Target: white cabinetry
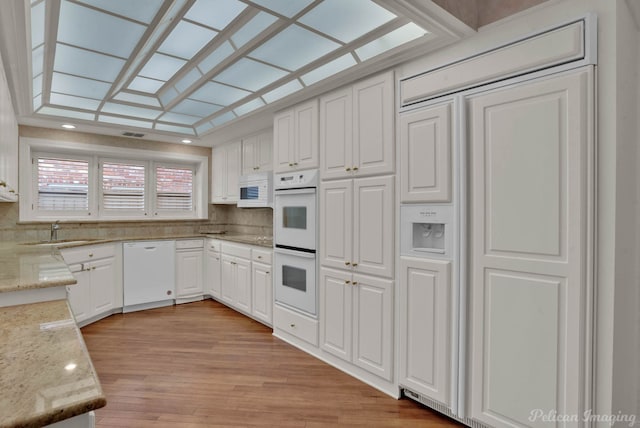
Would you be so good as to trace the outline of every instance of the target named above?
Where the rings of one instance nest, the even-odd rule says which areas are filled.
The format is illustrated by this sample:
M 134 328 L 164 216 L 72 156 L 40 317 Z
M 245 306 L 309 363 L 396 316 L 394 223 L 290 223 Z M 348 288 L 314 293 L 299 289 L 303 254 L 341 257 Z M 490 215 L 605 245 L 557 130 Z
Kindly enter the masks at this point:
M 318 167 L 319 160 L 318 141 L 318 99 L 314 99 L 277 114 L 274 118 L 274 140 L 273 144 L 274 172 L 284 172 L 314 168 Z
M 394 271 L 394 251 L 395 247 L 394 234 L 394 176 L 384 176 L 322 182 L 320 200 L 320 250 L 321 264 L 325 266 L 351 270 L 355 273 L 371 274 L 393 279 Z
M 7 81 L 2 62 L 0 57 L 0 202 L 6 201 L 11 202 L 17 201 L 18 177 L 18 126 L 14 111 Z
M 320 276 L 320 348 L 386 380 L 391 380 L 393 375 L 393 338 L 392 333 L 393 319 L 393 281 L 337 270 L 322 268 Z
M 176 303 L 184 303 L 202 299 L 203 293 L 203 239 L 193 239 L 191 240 L 180 240 L 176 241 Z
M 446 103 L 401 114 L 399 119 L 400 135 L 400 172 L 401 202 L 449 202 L 451 198 L 452 167 L 452 102 Z
M 469 416 L 491 427 L 533 426 L 529 417 L 532 409 L 544 409 L 545 414 L 582 415 L 584 411 L 585 374 L 589 357 L 587 320 L 589 226 L 589 161 L 593 148 L 592 98 L 593 78 L 591 68 L 486 92 L 468 99 L 470 180 L 470 291 L 469 386 Z
M 400 257 L 399 307 L 403 309 L 399 311 L 399 384 L 445 405 L 450 405 L 450 385 L 453 367 L 450 350 L 452 333 L 451 319 L 452 315 L 451 262 L 442 260 L 434 260 L 406 257 Z
M 205 292 L 216 299 L 220 299 L 221 287 L 221 256 L 220 252 L 221 244 L 219 240 L 209 239 L 208 238 L 206 246 L 206 252 L 205 267 L 206 273 L 204 281 L 205 285 Z
M 241 172 L 241 141 L 235 142 L 217 146 L 212 149 L 212 162 L 213 166 L 212 177 L 212 203 L 225 204 L 235 204 L 239 199 L 239 179 Z
M 114 309 L 122 308 L 122 288 L 121 277 L 116 260 L 115 245 L 101 245 L 99 246 L 86 246 L 62 250 L 62 254 L 78 284 L 67 286 L 68 299 L 77 322 L 82 325 L 112 314 Z
M 250 315 L 251 309 L 251 265 L 250 261 L 245 259 L 231 256 L 223 253 L 221 257 L 221 268 L 222 288 L 221 297 L 222 301 L 237 309 Z
M 395 160 L 394 155 L 394 108 L 393 73 L 389 72 L 360 82 L 356 84 L 329 94 L 320 98 L 320 128 L 321 172 L 322 179 L 344 178 L 358 176 L 393 173 Z
M 272 155 L 273 145 L 273 131 L 268 131 L 242 139 L 242 175 L 251 174 L 257 172 L 271 171 L 273 168 L 273 159 Z
M 252 296 L 252 313 L 253 317 L 260 320 L 266 324 L 271 325 L 273 320 L 272 310 L 273 312 L 272 271 L 272 250 L 253 249 L 252 252 Z

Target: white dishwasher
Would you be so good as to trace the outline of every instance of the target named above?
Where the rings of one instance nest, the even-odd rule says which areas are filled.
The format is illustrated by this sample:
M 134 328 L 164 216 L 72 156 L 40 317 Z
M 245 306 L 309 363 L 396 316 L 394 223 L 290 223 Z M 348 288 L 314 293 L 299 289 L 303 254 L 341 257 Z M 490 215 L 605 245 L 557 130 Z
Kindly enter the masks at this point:
M 124 305 L 123 312 L 129 312 L 157 307 L 172 305 L 174 301 L 175 287 L 175 242 L 171 240 L 164 241 L 147 241 L 127 242 L 123 243 L 124 299 Z

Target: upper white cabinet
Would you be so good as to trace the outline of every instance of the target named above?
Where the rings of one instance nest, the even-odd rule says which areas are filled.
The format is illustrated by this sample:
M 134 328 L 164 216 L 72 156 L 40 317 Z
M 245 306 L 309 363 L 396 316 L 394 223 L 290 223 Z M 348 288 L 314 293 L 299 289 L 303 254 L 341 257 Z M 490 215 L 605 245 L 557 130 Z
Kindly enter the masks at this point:
M 271 171 L 273 168 L 273 159 L 272 155 L 273 145 L 273 133 L 272 130 L 248 137 L 242 139 L 242 175 L 245 175 L 257 172 Z
M 393 279 L 395 246 L 394 235 L 394 176 L 383 176 L 322 182 L 320 198 L 320 259 L 322 265 L 356 272 L 376 275 Z
M 589 180 L 593 173 L 589 160 L 593 154 L 593 72 L 590 68 L 486 92 L 470 98 L 468 102 L 470 183 L 470 217 L 469 327 L 470 396 L 468 416 L 486 425 L 495 427 L 542 426 L 543 421 L 530 422 L 531 409 L 544 409 L 545 413 L 564 415 L 583 415 L 586 370 L 589 358 L 587 332 L 589 268 L 590 212 Z M 568 423 L 560 425 L 576 426 L 580 423 Z
M 8 85 L 1 59 L 0 61 L 0 202 L 6 201 L 13 202 L 17 201 L 18 177 L 18 126 L 13 107 Z
M 318 103 L 317 98 L 276 114 L 274 118 L 274 140 L 273 145 L 274 173 L 315 168 L 318 168 Z
M 212 148 L 212 162 L 213 166 L 212 177 L 212 203 L 227 204 L 235 204 L 239 199 L 239 178 L 241 174 L 241 156 L 242 152 L 241 141 L 220 145 Z
M 449 202 L 451 198 L 452 166 L 452 102 L 446 103 L 401 114 L 399 119 L 400 133 L 400 174 L 401 202 Z
M 320 116 L 321 178 L 326 179 L 345 178 L 355 176 L 394 173 L 394 105 L 393 72 L 388 72 L 331 93 L 320 98 Z

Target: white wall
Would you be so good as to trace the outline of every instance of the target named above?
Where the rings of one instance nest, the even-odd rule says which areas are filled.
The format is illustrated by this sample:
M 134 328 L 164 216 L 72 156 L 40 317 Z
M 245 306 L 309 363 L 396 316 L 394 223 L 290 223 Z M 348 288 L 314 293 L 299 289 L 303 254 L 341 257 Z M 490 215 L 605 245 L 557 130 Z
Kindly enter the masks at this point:
M 481 52 L 589 13 L 594 13 L 598 16 L 597 119 L 597 160 L 596 243 L 595 294 L 597 315 L 595 321 L 596 344 L 595 357 L 594 414 L 611 415 L 619 411 L 637 413 L 638 353 L 637 299 L 638 278 L 637 274 L 638 254 L 634 231 L 639 227 L 635 208 L 637 157 L 635 150 L 638 117 L 636 107 L 635 51 L 630 54 L 629 14 L 623 1 L 595 0 L 553 0 L 501 21 L 480 28 L 477 35 L 398 68 L 398 77 L 410 76 Z M 600 427 L 610 426 L 608 422 L 601 422 Z

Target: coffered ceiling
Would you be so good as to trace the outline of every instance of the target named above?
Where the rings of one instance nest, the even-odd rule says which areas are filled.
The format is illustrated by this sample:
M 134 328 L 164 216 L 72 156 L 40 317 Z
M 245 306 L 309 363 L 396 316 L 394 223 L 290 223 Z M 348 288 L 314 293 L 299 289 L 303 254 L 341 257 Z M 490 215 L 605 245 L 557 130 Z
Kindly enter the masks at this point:
M 12 0 L 14 9 L 2 11 L 3 37 L 2 54 L 9 77 L 20 123 L 53 126 L 69 122 L 90 131 L 112 134 L 133 133 L 164 141 L 177 141 L 185 138 L 208 145 L 219 130 L 238 125 L 243 119 L 264 117 L 297 100 L 309 97 L 408 58 L 455 41 L 461 35 L 457 21 L 429 1 L 410 0 L 40 0 Z

